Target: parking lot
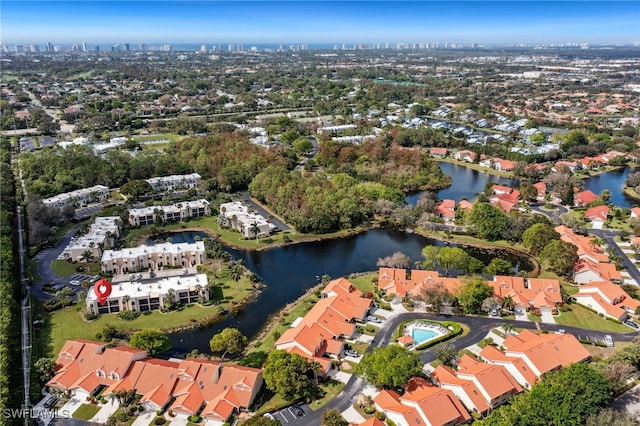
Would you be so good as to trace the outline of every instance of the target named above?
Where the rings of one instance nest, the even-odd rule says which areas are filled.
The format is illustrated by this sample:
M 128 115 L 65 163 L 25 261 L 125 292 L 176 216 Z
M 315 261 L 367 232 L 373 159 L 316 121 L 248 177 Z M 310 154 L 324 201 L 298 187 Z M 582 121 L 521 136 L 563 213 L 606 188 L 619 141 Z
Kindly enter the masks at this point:
M 100 278 L 98 275 L 92 276 L 90 276 L 83 274 L 74 273 L 68 277 L 67 278 L 70 284 L 76 286 L 80 286 L 83 281 L 88 281 L 92 283 L 96 281 Z
M 276 412 L 272 413 L 273 417 L 277 420 L 283 425 L 290 424 L 301 424 L 304 420 L 304 416 L 311 410 L 308 406 L 304 404 L 297 404 L 290 406 Z

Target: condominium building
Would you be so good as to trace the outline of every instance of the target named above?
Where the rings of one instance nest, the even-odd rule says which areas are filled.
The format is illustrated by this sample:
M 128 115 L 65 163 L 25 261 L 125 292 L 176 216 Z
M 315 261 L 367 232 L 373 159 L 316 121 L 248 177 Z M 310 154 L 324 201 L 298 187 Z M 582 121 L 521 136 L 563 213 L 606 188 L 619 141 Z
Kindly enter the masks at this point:
M 120 235 L 120 230 L 118 224 L 121 219 L 115 215 L 110 217 L 98 217 L 90 227 L 88 232 L 84 235 L 72 238 L 70 242 L 58 258 L 63 259 L 70 259 L 76 261 L 80 261 L 87 260 L 84 255 L 87 251 L 96 259 L 101 258 L 104 248 L 108 248 L 112 246 Z
M 230 227 L 238 231 L 246 238 L 252 238 L 268 236 L 274 231 L 275 226 L 260 214 L 254 212 L 250 212 L 248 207 L 239 202 L 224 203 L 220 205 L 220 219 L 221 223 Z
M 152 270 L 160 270 L 165 268 L 182 268 L 196 266 L 202 264 L 206 258 L 204 242 L 198 241 L 193 243 L 181 243 L 177 244 L 165 243 L 153 245 L 143 245 L 133 248 L 126 248 L 119 250 L 108 250 L 104 251 L 101 261 L 102 265 L 102 272 L 107 274 L 120 275 L 147 269 Z
M 94 314 L 102 314 L 115 313 L 126 310 L 141 312 L 163 309 L 166 303 L 180 302 L 184 305 L 196 303 L 201 298 L 205 301 L 209 300 L 209 293 L 206 289 L 207 281 L 207 274 L 193 274 L 189 275 L 170 276 L 162 278 L 141 280 L 125 281 L 113 284 L 111 293 L 104 304 L 99 304 L 96 293 L 91 290 L 87 293 L 86 304 L 89 311 Z M 166 297 L 171 293 L 170 300 Z
M 49 198 L 43 199 L 43 203 L 48 207 L 55 207 L 62 208 L 68 205 L 72 205 L 74 207 L 81 207 L 91 203 L 101 202 L 108 198 L 109 194 L 109 187 L 102 185 L 96 185 L 89 188 L 85 188 L 57 195 Z
M 201 217 L 210 215 L 210 209 L 209 202 L 203 198 L 198 200 L 185 202 L 164 206 L 154 206 L 131 209 L 128 210 L 129 216 L 128 222 L 133 226 L 143 226 L 153 224 L 157 216 L 162 223 L 170 221 Z
M 197 188 L 201 180 L 201 176 L 197 173 L 193 173 L 185 175 L 174 175 L 150 178 L 146 180 L 155 192 L 160 192 L 171 191 L 181 189 Z

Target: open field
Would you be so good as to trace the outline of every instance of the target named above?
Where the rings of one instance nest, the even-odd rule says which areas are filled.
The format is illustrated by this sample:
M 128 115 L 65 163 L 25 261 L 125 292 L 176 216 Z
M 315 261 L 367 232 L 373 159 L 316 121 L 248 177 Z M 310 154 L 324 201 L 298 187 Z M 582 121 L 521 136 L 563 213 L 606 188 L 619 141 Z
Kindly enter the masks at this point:
M 562 312 L 559 316 L 555 318 L 556 323 L 568 326 L 573 326 L 588 329 L 606 332 L 623 333 L 632 331 L 632 329 L 627 326 L 610 321 L 604 319 L 598 315 L 578 305 L 573 304 L 569 306 L 573 309 L 569 312 Z

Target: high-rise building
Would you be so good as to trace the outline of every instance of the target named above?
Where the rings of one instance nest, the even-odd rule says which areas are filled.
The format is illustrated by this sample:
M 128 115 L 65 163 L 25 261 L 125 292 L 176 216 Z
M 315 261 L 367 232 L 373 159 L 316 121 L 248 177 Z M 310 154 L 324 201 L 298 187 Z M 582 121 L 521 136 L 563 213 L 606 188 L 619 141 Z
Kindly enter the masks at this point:
M 130 50 L 130 45 L 129 43 L 125 43 L 124 46 L 124 48 L 125 52 L 129 52 Z
M 202 53 L 206 53 L 207 51 L 208 50 L 206 45 L 204 44 L 202 44 L 200 48 L 200 52 Z
M 49 52 L 54 52 L 54 47 L 52 43 L 50 42 L 48 42 L 46 46 L 46 51 Z
M 24 46 L 19 44 L 16 44 L 15 47 L 15 52 L 18 53 L 23 52 L 24 50 Z
M 88 52 L 88 49 L 87 44 L 88 43 L 84 42 L 82 44 L 82 51 L 84 52 Z
M 95 52 L 99 53 L 100 51 L 100 47 L 101 46 L 97 45 L 95 47 Z
M 147 47 L 146 43 L 140 43 L 139 46 L 139 50 L 142 51 L 146 51 L 148 50 Z

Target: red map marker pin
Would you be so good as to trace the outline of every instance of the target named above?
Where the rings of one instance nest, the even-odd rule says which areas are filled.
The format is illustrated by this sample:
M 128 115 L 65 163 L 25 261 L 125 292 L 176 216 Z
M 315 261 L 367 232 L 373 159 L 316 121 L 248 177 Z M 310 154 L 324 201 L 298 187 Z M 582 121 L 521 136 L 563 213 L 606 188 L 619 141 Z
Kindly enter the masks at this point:
M 100 279 L 95 283 L 94 288 L 94 293 L 96 294 L 99 304 L 102 305 L 105 303 L 112 290 L 112 286 L 110 282 L 105 279 Z

